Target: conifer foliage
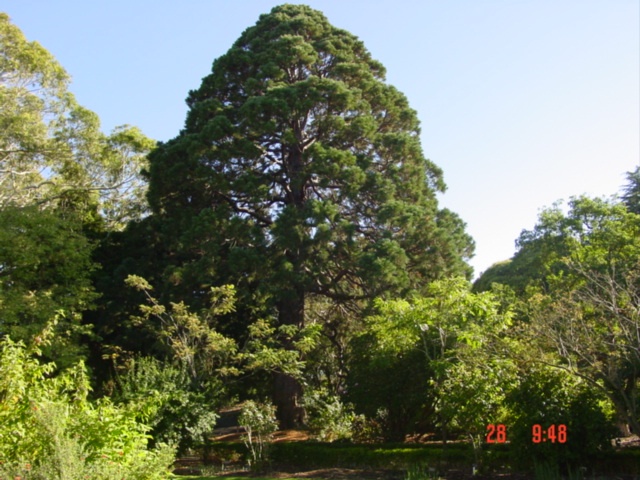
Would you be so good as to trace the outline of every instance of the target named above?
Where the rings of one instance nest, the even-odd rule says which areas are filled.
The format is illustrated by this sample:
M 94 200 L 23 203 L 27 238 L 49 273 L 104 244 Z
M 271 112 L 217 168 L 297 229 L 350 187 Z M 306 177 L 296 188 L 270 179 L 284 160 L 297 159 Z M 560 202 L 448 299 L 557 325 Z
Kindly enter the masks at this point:
M 189 108 L 185 126 L 177 137 L 158 148 L 150 157 L 149 202 L 166 235 L 171 257 L 181 259 L 171 270 L 174 284 L 195 279 L 186 292 L 196 292 L 200 286 L 232 281 L 261 300 L 276 311 L 280 324 L 303 325 L 305 298 L 314 294 L 339 303 L 414 290 L 445 274 L 469 274 L 465 260 L 472 254 L 473 242 L 464 232 L 464 225 L 455 214 L 438 208 L 435 193 L 445 189 L 441 170 L 424 157 L 420 143 L 418 118 L 403 94 L 385 82 L 385 70 L 354 35 L 331 25 L 322 13 L 302 5 L 283 5 L 260 17 L 256 25 L 247 29 L 226 54 L 218 58 L 198 89 L 190 92 L 187 101 Z

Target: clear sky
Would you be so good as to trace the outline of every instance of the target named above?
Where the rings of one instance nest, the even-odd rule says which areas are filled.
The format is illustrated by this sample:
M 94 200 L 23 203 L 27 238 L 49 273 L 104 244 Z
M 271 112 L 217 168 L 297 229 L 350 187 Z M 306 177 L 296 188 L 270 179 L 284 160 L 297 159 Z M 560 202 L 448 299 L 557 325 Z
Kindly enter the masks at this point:
M 461 215 L 478 246 L 472 263 L 477 274 L 514 253 L 514 242 L 522 229 L 532 229 L 541 208 L 575 195 L 610 196 L 625 184 L 625 173 L 640 165 L 640 0 L 309 0 L 305 3 L 325 13 L 331 23 L 358 36 L 387 70 L 387 81 L 406 94 L 422 123 L 424 154 L 444 170 L 448 191 L 440 197 L 440 203 Z M 37 40 L 54 55 L 73 77 L 71 89 L 81 104 L 99 114 L 105 131 L 126 123 L 136 125 L 152 138 L 165 141 L 177 135 L 185 120 L 187 91 L 198 87 L 214 59 L 226 52 L 242 31 L 280 2 L 268 0 L 183 0 L 119 0 L 101 1 L 1 0 L 0 6 L 30 40 Z

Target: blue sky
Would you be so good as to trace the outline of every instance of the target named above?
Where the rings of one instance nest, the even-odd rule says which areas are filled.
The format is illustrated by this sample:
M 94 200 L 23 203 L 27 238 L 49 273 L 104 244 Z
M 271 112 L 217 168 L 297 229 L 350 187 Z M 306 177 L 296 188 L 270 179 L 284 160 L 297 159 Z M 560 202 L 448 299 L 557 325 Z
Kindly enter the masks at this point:
M 472 263 L 477 275 L 493 263 L 511 257 L 520 230 L 532 228 L 541 208 L 575 195 L 607 196 L 616 193 L 625 182 L 625 173 L 640 165 L 640 0 L 366 0 L 310 0 L 304 3 L 324 12 L 331 23 L 358 36 L 387 70 L 387 80 L 406 95 L 422 122 L 422 138 L 424 154 L 443 169 L 448 189 L 440 198 L 441 204 L 460 214 L 478 245 Z M 115 0 L 100 2 L 61 0 L 4 0 L 0 6 L 29 39 L 38 41 L 51 52 L 73 77 L 71 89 L 81 104 L 99 114 L 105 131 L 126 123 L 136 125 L 152 138 L 165 141 L 177 135 L 185 120 L 187 91 L 198 87 L 214 59 L 226 52 L 242 31 L 280 2 L 264 0 L 222 1 Z

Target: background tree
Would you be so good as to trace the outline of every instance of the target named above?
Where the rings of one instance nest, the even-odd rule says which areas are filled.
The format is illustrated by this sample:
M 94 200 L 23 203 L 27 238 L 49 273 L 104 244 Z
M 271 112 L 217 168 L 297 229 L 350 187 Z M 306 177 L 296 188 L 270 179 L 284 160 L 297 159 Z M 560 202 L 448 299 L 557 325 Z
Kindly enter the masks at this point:
M 84 335 L 90 335 L 92 329 L 82 322 L 81 313 L 95 305 L 96 294 L 91 281 L 91 273 L 95 266 L 91 258 L 92 246 L 83 234 L 81 223 L 61 216 L 59 212 L 39 210 L 35 207 L 11 207 L 0 209 L 0 312 L 0 336 L 8 335 L 15 340 L 30 342 L 50 320 L 57 316 L 56 335 L 43 351 L 50 360 L 56 360 L 60 366 L 65 366 L 81 357 L 86 353 L 81 341 Z
M 86 350 L 79 344 L 82 334 L 91 334 L 91 320 L 87 320 L 86 311 L 94 306 L 97 295 L 93 286 L 97 256 L 93 250 L 98 240 L 104 241 L 105 233 L 122 230 L 127 223 L 141 218 L 147 214 L 146 184 L 140 172 L 154 143 L 134 127 L 119 126 L 109 135 L 103 134 L 96 114 L 78 105 L 69 89 L 70 77 L 50 53 L 37 42 L 28 41 L 6 14 L 0 12 L 0 215 L 3 227 L 0 237 L 0 294 L 1 332 L 25 341 L 41 329 L 46 321 L 58 316 L 58 335 L 45 353 L 63 364 Z
M 48 165 L 46 155 L 52 155 L 56 150 L 50 134 L 54 127 L 52 119 L 59 119 L 67 107 L 69 100 L 66 90 L 68 76 L 64 70 L 47 51 L 35 42 L 28 42 L 17 27 L 11 24 L 8 15 L 1 13 L 0 18 L 0 105 L 1 136 L 0 140 L 2 159 L 0 204 L 15 203 L 19 204 L 32 203 L 38 199 L 41 192 L 35 187 L 43 181 L 43 173 Z
M 174 246 L 172 277 L 189 295 L 198 294 L 201 286 L 232 282 L 237 284 L 239 297 L 276 311 L 279 323 L 303 326 L 306 301 L 311 293 L 339 303 L 417 290 L 443 275 L 471 273 L 466 262 L 474 247 L 459 218 L 450 211 L 438 209 L 435 192 L 445 190 L 440 169 L 424 158 L 420 144 L 418 120 L 403 94 L 384 82 L 384 71 L 355 36 L 332 26 L 321 13 L 301 5 L 283 5 L 260 17 L 256 25 L 247 29 L 227 53 L 214 62 L 212 72 L 188 98 L 189 111 L 183 132 L 173 140 L 160 146 L 150 157 L 150 204 L 168 237 L 165 244 Z M 277 389 L 284 397 L 275 399 L 283 426 L 295 425 L 294 408 L 301 393 L 300 385 L 287 376 L 279 376 Z
M 537 225 L 531 231 L 523 231 L 518 241 L 519 250 L 506 268 L 514 274 L 517 265 L 528 265 L 528 275 L 520 276 L 503 274 L 506 283 L 517 285 L 520 302 L 516 303 L 522 338 L 537 351 L 537 361 L 563 369 L 588 382 L 591 388 L 604 393 L 615 408 L 621 423 L 630 425 L 633 432 L 640 430 L 638 414 L 638 387 L 640 368 L 640 346 L 637 335 L 640 324 L 640 263 L 640 217 L 616 201 L 580 197 L 570 200 L 566 214 L 559 204 L 542 212 Z
M 626 174 L 628 183 L 624 187 L 621 197 L 622 201 L 631 212 L 638 214 L 640 214 L 640 167 L 636 167 L 635 170 Z
M 548 292 L 550 287 L 549 279 L 561 269 L 561 262 L 557 262 L 569 252 L 560 224 L 563 214 L 561 202 L 556 202 L 552 207 L 544 210 L 538 218 L 538 223 L 533 230 L 523 230 L 516 242 L 517 252 L 511 259 L 496 263 L 486 270 L 474 283 L 474 291 L 490 291 L 493 283 L 509 286 L 519 298 L 525 298 L 529 295 L 531 290 Z
M 456 278 L 439 280 L 429 285 L 425 296 L 404 300 L 377 301 L 377 314 L 367 318 L 367 326 L 356 339 L 350 375 L 349 397 L 355 404 L 357 411 L 370 416 L 379 409 L 386 409 L 387 437 L 397 441 L 405 438 L 421 415 L 429 415 L 432 425 L 440 429 L 445 440 L 452 428 L 472 437 L 477 446 L 489 419 L 499 420 L 500 408 L 504 394 L 514 381 L 513 369 L 503 349 L 499 348 L 500 338 L 505 335 L 511 321 L 511 313 L 503 310 L 497 298 L 491 293 L 473 294 L 466 279 Z
M 155 144 L 135 128 L 127 126 L 118 127 L 108 136 L 103 134 L 96 114 L 78 105 L 68 88 L 70 77 L 52 55 L 38 43 L 27 41 L 18 27 L 12 24 L 7 14 L 0 13 L 0 207 L 35 205 L 42 207 L 64 206 L 100 215 L 107 229 L 122 229 L 126 222 L 140 217 L 146 209 L 145 185 L 140 174 L 146 155 Z

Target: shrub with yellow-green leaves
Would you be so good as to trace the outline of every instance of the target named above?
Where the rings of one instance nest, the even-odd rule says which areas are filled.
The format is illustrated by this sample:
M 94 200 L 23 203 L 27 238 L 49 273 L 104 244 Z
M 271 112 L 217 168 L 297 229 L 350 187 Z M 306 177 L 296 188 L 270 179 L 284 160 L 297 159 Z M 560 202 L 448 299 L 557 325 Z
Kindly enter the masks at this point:
M 162 444 L 152 450 L 147 448 L 148 427 L 139 421 L 133 408 L 115 405 L 108 399 L 89 401 L 88 396 L 90 389 L 86 368 L 82 363 L 58 373 L 52 363 L 40 364 L 38 348 L 29 348 L 6 337 L 0 341 L 0 460 L 0 479 L 47 480 L 73 480 L 90 478 L 94 480 L 126 479 L 137 480 L 158 480 L 167 478 L 174 459 L 174 449 Z

